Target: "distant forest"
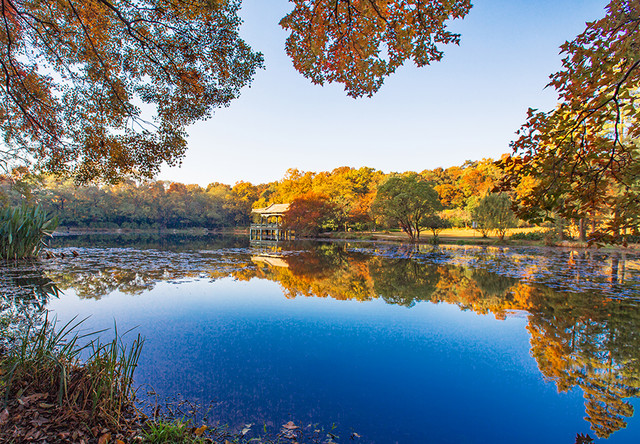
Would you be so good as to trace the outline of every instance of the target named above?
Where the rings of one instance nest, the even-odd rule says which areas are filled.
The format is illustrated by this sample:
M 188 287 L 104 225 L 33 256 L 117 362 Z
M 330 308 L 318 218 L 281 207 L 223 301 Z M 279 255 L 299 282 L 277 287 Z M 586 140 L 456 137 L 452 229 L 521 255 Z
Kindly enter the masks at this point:
M 266 206 L 270 204 L 291 202 L 303 196 L 319 198 L 330 203 L 331 215 L 327 217 L 324 228 L 328 230 L 358 230 L 369 229 L 377 225 L 371 209 L 378 187 L 390 175 L 371 168 L 340 167 L 330 171 L 316 173 L 290 169 L 280 181 L 255 185 L 246 181 L 230 185 L 214 182 L 205 187 L 165 181 L 140 182 L 125 180 L 117 184 L 77 186 L 70 180 L 42 174 L 31 174 L 23 168 L 16 169 L 9 175 L 0 176 L 0 199 L 6 204 L 14 205 L 26 200 L 30 203 L 39 203 L 45 210 L 59 218 L 61 226 L 76 228 L 118 228 L 141 229 L 201 227 L 211 229 L 230 227 L 245 227 L 251 223 L 251 209 Z M 469 209 L 477 198 L 490 192 L 498 182 L 501 173 L 491 158 L 478 161 L 467 161 L 461 166 L 421 171 L 419 175 L 432 184 L 439 195 L 443 210 L 440 215 L 454 226 L 462 227 L 471 223 Z

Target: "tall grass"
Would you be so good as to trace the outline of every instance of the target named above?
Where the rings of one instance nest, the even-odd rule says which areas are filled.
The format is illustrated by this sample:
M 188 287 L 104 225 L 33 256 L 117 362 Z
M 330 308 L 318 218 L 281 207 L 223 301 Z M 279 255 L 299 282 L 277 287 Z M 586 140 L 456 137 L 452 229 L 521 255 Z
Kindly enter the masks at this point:
M 83 321 L 72 320 L 60 328 L 55 327 L 56 322 L 45 317 L 41 326 L 27 329 L 18 344 L 0 357 L 1 375 L 0 389 L 5 408 L 10 401 L 21 397 L 37 395 L 57 403 L 58 408 L 85 417 L 87 423 L 117 427 L 124 413 L 133 409 L 134 394 L 132 387 L 134 371 L 137 365 L 143 343 L 140 335 L 127 347 L 116 329 L 114 339 L 103 344 L 97 339 L 89 341 L 89 337 L 104 331 L 82 334 L 77 331 Z M 89 356 L 81 360 L 82 355 Z
M 20 259 L 36 257 L 44 244 L 44 237 L 51 236 L 58 224 L 57 217 L 51 218 L 44 212 L 40 206 L 31 207 L 24 204 L 18 207 L 8 207 L 0 210 L 0 259 Z

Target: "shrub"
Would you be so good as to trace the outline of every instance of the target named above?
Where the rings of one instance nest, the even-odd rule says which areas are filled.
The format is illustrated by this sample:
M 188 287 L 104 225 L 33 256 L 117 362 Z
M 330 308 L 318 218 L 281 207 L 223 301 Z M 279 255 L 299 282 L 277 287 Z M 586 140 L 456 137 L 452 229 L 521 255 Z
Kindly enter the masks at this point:
M 510 240 L 518 240 L 537 241 L 541 241 L 545 239 L 546 231 L 535 231 L 533 232 L 525 232 L 515 233 L 510 236 Z

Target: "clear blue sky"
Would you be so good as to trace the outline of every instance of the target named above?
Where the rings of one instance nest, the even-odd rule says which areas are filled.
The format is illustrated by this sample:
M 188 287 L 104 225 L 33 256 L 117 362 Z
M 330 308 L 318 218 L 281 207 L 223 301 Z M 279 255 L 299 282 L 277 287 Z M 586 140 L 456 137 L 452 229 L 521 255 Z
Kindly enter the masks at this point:
M 322 171 L 345 165 L 354 167 L 369 166 L 386 172 L 430 169 L 462 164 L 467 159 L 496 158 L 509 151 L 509 143 L 524 120 L 528 107 L 548 110 L 556 104 L 556 92 L 545 88 L 550 74 L 560 69 L 559 45 L 583 31 L 586 22 L 603 17 L 606 0 L 478 0 L 467 17 L 450 23 L 450 29 L 462 34 L 460 46 L 446 46 L 444 61 L 419 69 L 409 63 L 387 79 L 381 90 L 372 98 L 351 99 L 339 84 L 316 86 L 295 71 L 284 51 L 285 33 L 277 23 L 293 6 L 286 0 L 243 0 L 241 15 L 244 20 L 242 35 L 253 48 L 264 53 L 266 69 L 258 72 L 254 81 L 229 108 L 217 110 L 212 119 L 189 127 L 188 151 L 180 168 L 164 168 L 158 179 L 205 185 L 215 181 L 231 184 L 243 180 L 257 184 L 281 179 L 289 167 L 308 171 Z

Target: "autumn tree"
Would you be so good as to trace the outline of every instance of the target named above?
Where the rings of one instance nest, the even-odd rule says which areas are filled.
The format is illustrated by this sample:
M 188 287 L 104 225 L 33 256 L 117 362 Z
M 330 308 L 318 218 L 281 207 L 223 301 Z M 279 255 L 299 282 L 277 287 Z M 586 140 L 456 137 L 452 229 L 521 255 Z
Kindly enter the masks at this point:
M 0 8 L 0 130 L 4 162 L 9 157 L 34 160 L 39 167 L 57 173 L 71 173 L 82 182 L 96 178 L 111 180 L 129 174 L 152 177 L 163 162 L 175 164 L 186 149 L 185 128 L 196 121 L 209 117 L 215 108 L 228 105 L 251 80 L 257 68 L 261 66 L 263 56 L 252 51 L 238 36 L 240 20 L 237 14 L 240 1 L 182 0 L 75 0 L 40 2 L 28 0 L 1 0 Z M 142 110 L 155 109 L 154 116 L 148 116 Z
M 324 224 L 330 220 L 334 215 L 335 208 L 330 202 L 328 197 L 324 195 L 312 192 L 308 192 L 292 200 L 283 224 L 283 229 L 293 230 L 297 236 L 309 237 L 313 237 L 318 235 L 322 229 Z
M 321 172 L 314 176 L 312 183 L 312 188 L 314 192 L 327 195 L 335 207 L 336 221 L 337 225 L 346 231 L 351 227 L 360 228 L 371 222 L 370 213 L 370 208 L 376 192 L 377 187 L 383 176 L 381 172 L 368 167 L 363 167 L 358 169 L 347 167 L 340 167 L 328 172 Z
M 372 211 L 382 219 L 385 223 L 398 225 L 409 237 L 412 243 L 419 240 L 420 231 L 424 226 L 424 219 L 442 208 L 438 194 L 430 183 L 414 172 L 403 175 L 392 175 L 379 186 L 376 197 L 372 206 Z
M 547 112 L 529 110 L 528 119 L 519 131 L 520 137 L 512 144 L 514 152 L 499 163 L 506 174 L 502 188 L 518 190 L 517 211 L 520 217 L 535 222 L 553 219 L 555 215 L 569 220 L 580 221 L 597 216 L 600 222 L 591 239 L 607 242 L 624 242 L 621 230 L 634 230 L 640 222 L 640 158 L 638 148 L 638 137 L 640 133 L 640 110 L 637 106 L 638 86 L 640 82 L 640 63 L 637 46 L 640 36 L 640 0 L 612 0 L 606 7 L 607 13 L 602 19 L 588 23 L 584 32 L 560 47 L 564 57 L 562 70 L 551 76 L 550 86 L 558 91 L 560 102 L 554 110 Z
M 0 0 L 0 131 L 3 141 L 0 165 L 7 170 L 16 161 L 32 163 L 47 171 L 74 175 L 77 181 L 116 180 L 125 175 L 152 177 L 163 163 L 176 164 L 186 150 L 186 126 L 211 116 L 213 109 L 228 105 L 252 79 L 263 58 L 252 50 L 237 34 L 241 21 L 237 14 L 242 0 L 70 0 L 62 1 Z M 459 42 L 460 36 L 447 30 L 446 21 L 466 16 L 471 6 L 469 0 L 423 2 L 416 0 L 324 0 L 318 1 L 292 0 L 295 9 L 279 22 L 290 34 L 285 47 L 297 70 L 316 83 L 341 82 L 352 97 L 374 94 L 380 87 L 384 78 L 409 59 L 421 67 L 443 58 L 439 45 Z
M 290 31 L 286 44 L 286 51 L 293 61 L 295 68 L 314 83 L 319 84 L 336 82 L 344 84 L 347 94 L 353 97 L 370 96 L 380 88 L 385 78 L 408 60 L 412 61 L 418 66 L 424 66 L 442 59 L 444 53 L 438 48 L 438 44 L 459 44 L 460 35 L 447 30 L 445 21 L 466 16 L 472 6 L 469 0 L 436 1 L 406 0 L 291 0 L 296 6 L 280 23 L 283 28 Z

